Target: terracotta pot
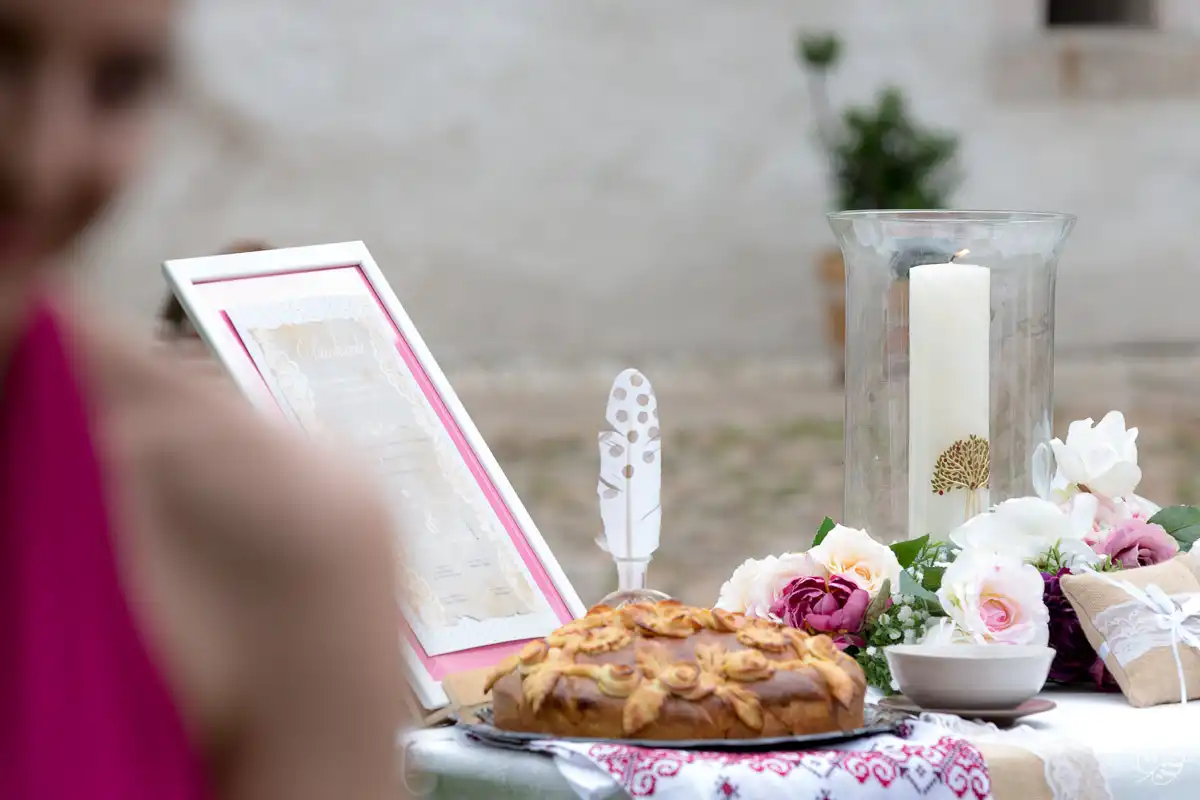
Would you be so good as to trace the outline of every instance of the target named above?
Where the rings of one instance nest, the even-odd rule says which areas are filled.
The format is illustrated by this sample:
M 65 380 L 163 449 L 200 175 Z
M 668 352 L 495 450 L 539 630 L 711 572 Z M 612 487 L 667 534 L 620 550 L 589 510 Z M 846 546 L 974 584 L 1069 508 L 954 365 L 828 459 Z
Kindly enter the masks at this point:
M 844 260 L 841 251 L 837 249 L 830 249 L 823 252 L 818 258 L 816 270 L 825 306 L 825 336 L 829 347 L 835 375 L 839 385 L 844 384 L 845 374 L 845 342 L 846 326 L 845 283 L 846 277 Z

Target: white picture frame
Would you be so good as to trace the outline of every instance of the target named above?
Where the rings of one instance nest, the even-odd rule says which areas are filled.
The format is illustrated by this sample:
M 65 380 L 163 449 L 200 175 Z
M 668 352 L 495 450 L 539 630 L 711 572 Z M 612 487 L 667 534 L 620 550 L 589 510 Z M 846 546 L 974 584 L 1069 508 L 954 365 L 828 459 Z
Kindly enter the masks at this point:
M 362 241 L 301 247 L 172 260 L 163 263 L 164 276 L 198 334 L 249 400 L 267 414 L 281 414 L 281 406 L 233 319 L 247 308 L 293 300 L 299 303 L 330 298 L 371 298 L 382 316 L 396 333 L 396 346 L 414 379 L 422 386 L 423 397 L 447 431 L 516 548 L 559 625 L 584 615 L 585 607 L 410 318 Z M 440 682 L 445 676 L 483 669 L 520 650 L 528 640 L 550 634 L 552 627 L 528 638 L 435 654 L 425 652 L 410 625 L 398 614 L 405 661 L 415 693 L 426 710 L 440 708 L 449 702 Z

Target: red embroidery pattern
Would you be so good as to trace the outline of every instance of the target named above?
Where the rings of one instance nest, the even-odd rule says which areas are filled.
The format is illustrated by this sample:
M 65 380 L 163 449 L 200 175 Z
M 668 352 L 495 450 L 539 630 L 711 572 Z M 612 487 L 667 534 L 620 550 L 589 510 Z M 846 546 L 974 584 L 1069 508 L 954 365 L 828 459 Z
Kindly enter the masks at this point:
M 871 751 L 826 751 L 755 753 L 702 752 L 644 748 L 609 744 L 595 744 L 588 749 L 588 756 L 593 762 L 605 769 L 634 797 L 653 797 L 663 781 L 678 777 L 687 765 L 704 764 L 721 768 L 723 776 L 729 768 L 746 769 L 754 773 L 786 777 L 796 770 L 804 769 L 823 781 L 842 771 L 861 785 L 876 784 L 886 790 L 898 781 L 908 781 L 922 796 L 940 783 L 959 799 L 984 800 L 991 795 L 989 775 L 982 755 L 970 742 L 942 736 L 934 745 L 899 745 Z M 723 782 L 732 789 L 733 783 L 722 777 Z
M 736 800 L 741 797 L 739 790 L 730 779 L 723 775 L 718 778 L 715 793 L 718 800 Z

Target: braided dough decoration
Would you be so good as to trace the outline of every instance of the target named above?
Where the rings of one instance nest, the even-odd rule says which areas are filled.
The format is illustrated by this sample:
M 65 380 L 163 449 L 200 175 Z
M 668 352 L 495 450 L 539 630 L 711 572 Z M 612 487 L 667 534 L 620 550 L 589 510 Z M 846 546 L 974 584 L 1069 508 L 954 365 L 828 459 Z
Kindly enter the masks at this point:
M 520 654 L 499 665 L 489 679 L 497 726 L 575 736 L 616 727 L 606 719 L 619 713 L 619 735 L 676 738 L 671 732 L 691 726 L 690 738 L 748 737 L 819 732 L 861 726 L 866 679 L 854 660 L 838 650 L 828 636 L 812 636 L 776 623 L 719 610 L 699 609 L 668 601 L 656 604 L 636 604 L 616 609 L 600 606 L 551 634 L 545 641 L 530 642 Z M 672 707 L 678 720 L 666 720 Z

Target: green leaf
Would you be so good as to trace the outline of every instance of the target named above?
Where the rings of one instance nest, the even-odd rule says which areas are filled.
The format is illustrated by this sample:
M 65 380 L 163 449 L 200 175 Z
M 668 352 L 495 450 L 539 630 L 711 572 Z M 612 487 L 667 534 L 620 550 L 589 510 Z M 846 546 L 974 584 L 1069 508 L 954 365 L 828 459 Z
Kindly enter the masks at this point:
M 896 542 L 889 547 L 895 555 L 902 569 L 907 569 L 915 562 L 929 541 L 929 536 L 927 534 L 918 538 Z
M 878 593 L 873 599 L 865 613 L 865 620 L 867 624 L 873 623 L 886 609 L 888 600 L 891 596 L 891 584 L 890 579 L 885 579 Z
M 938 615 L 945 615 L 936 594 L 917 582 L 908 571 L 902 571 L 900 577 L 900 593 L 914 596 L 919 601 L 925 605 L 925 609 L 931 614 Z
M 945 571 L 945 567 L 935 566 L 930 566 L 925 568 L 921 585 L 929 591 L 935 593 L 940 588 L 943 576 Z
M 889 209 L 943 208 L 963 176 L 958 165 L 958 143 L 956 137 L 923 125 L 912 116 L 906 97 L 897 88 L 889 87 L 880 92 L 871 104 L 843 110 L 835 139 L 829 152 L 831 173 L 835 180 L 840 207 L 847 210 L 880 208 Z
M 812 543 L 813 547 L 821 544 L 827 535 L 837 524 L 829 517 L 825 517 L 818 529 Z
M 1200 508 L 1193 506 L 1173 506 L 1162 509 L 1149 519 L 1149 523 L 1160 525 L 1167 533 L 1177 540 L 1182 551 L 1187 552 L 1200 537 Z
M 819 72 L 824 72 L 830 69 L 837 63 L 841 50 L 841 43 L 838 37 L 831 33 L 811 34 L 801 33 L 797 39 L 797 55 L 802 63 Z

